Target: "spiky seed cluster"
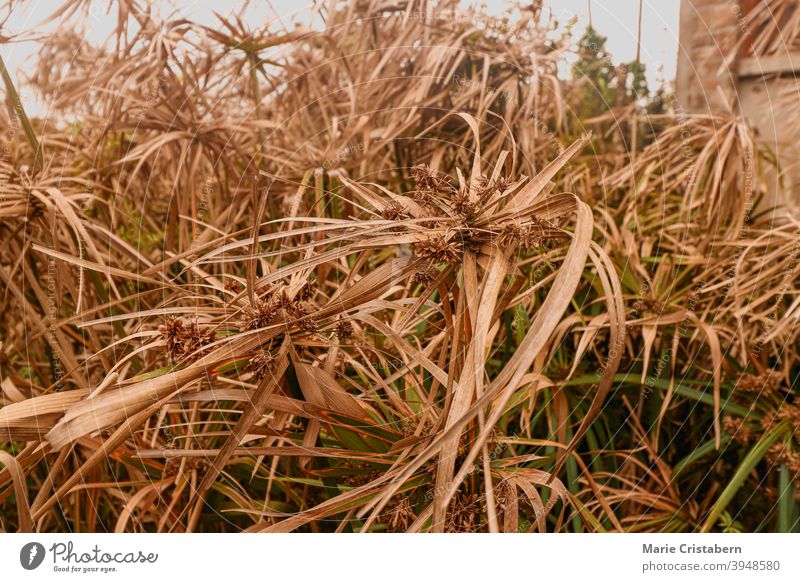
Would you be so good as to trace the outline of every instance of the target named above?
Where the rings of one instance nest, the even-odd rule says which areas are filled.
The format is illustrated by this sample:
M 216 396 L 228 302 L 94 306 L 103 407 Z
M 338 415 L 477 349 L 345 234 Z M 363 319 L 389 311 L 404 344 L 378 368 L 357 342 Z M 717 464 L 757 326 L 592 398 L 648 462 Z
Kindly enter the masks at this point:
M 296 319 L 298 327 L 304 332 L 315 332 L 318 327 L 318 319 L 308 316 L 310 309 L 304 299 L 311 299 L 316 292 L 317 285 L 315 280 L 309 280 L 299 291 L 296 298 L 289 297 L 286 288 L 278 289 L 272 288 L 268 289 L 261 299 L 257 300 L 255 307 L 248 306 L 243 309 L 241 320 L 241 331 L 249 331 L 266 327 L 276 322 L 282 314 L 288 319 Z
M 784 465 L 788 468 L 790 473 L 796 480 L 800 479 L 800 452 L 793 451 L 783 444 L 776 444 L 769 448 L 766 456 L 767 461 L 774 466 Z
M 512 180 L 506 176 L 501 175 L 497 177 L 491 185 L 491 190 L 494 192 L 501 193 L 503 192 L 512 185 Z
M 280 307 L 286 314 L 288 318 L 297 320 L 298 327 L 303 331 L 312 333 L 317 331 L 319 323 L 317 318 L 309 315 L 310 311 L 310 307 L 299 295 L 295 298 L 290 298 L 285 288 L 277 295 Z
M 740 444 L 745 445 L 749 443 L 753 440 L 753 431 L 745 425 L 741 419 L 735 418 L 727 415 L 723 420 L 723 429 L 728 434 L 734 438 L 734 440 Z
M 298 320 L 297 324 L 301 331 L 312 334 L 317 332 L 319 327 L 319 319 L 313 316 L 306 316 Z
M 354 332 L 354 327 L 350 320 L 346 319 L 339 319 L 334 326 L 334 332 L 339 340 L 345 340 L 353 336 Z
M 778 411 L 777 416 L 780 420 L 785 420 L 791 422 L 796 429 L 800 428 L 800 407 L 792 404 L 784 403 Z
M 414 187 L 417 192 L 426 192 L 430 194 L 438 194 L 452 191 L 453 187 L 448 176 L 438 176 L 427 164 L 421 164 L 411 169 L 411 176 L 414 180 Z
M 409 193 L 410 197 L 424 205 L 435 206 L 440 195 L 450 195 L 455 189 L 451 183 L 449 176 L 439 176 L 428 166 L 424 164 L 420 164 L 411 170 L 411 176 L 414 180 L 414 190 Z
M 504 189 L 508 181 L 505 177 L 492 180 L 483 174 L 477 180 L 473 182 L 473 188 L 476 194 L 479 199 L 486 199 L 496 192 L 501 191 L 500 184 L 502 184 Z
M 415 273 L 412 277 L 412 283 L 417 285 L 421 285 L 427 287 L 433 285 L 438 278 L 440 274 L 439 270 L 434 267 L 430 267 L 430 268 L 424 271 Z
M 266 327 L 278 317 L 280 308 L 279 302 L 273 297 L 269 297 L 266 299 L 257 299 L 255 307 L 249 306 L 245 307 L 242 314 L 242 323 L 241 327 L 242 331 L 249 331 Z
M 210 329 L 202 329 L 195 320 L 187 324 L 178 318 L 171 317 L 166 324 L 159 326 L 158 330 L 166 343 L 169 358 L 173 361 L 181 359 L 191 354 L 198 358 L 203 347 L 214 341 L 214 331 Z
M 466 191 L 460 191 L 451 197 L 451 205 L 454 211 L 467 223 L 474 221 L 480 213 L 481 207 L 480 203 L 471 201 L 469 195 Z
M 443 235 L 438 235 L 419 241 L 415 242 L 412 247 L 414 254 L 421 258 L 429 259 L 434 263 L 454 264 L 462 259 L 463 248 L 460 244 L 453 241 L 447 241 Z
M 413 506 L 407 497 L 402 497 L 396 500 L 393 500 L 391 504 L 387 506 L 386 513 L 388 520 L 388 524 L 392 531 L 406 531 L 416 518 Z
M 474 493 L 471 494 L 458 491 L 454 497 L 451 506 L 451 510 L 445 528 L 446 533 L 467 532 L 471 533 L 480 531 L 480 516 L 485 507 L 485 498 L 481 495 Z
M 414 167 L 415 189 L 410 195 L 425 207 L 430 217 L 438 219 L 429 226 L 435 228 L 443 222 L 451 224 L 446 237 L 440 234 L 413 244 L 415 255 L 437 264 L 452 264 L 460 260 L 465 251 L 478 251 L 497 236 L 503 245 L 521 246 L 526 249 L 533 247 L 549 247 L 551 243 L 568 238 L 557 222 L 532 217 L 520 224 L 507 225 L 501 219 L 493 223 L 491 209 L 500 209 L 502 198 L 495 198 L 496 195 L 510 195 L 510 190 L 524 183 L 524 176 L 514 180 L 506 176 L 491 179 L 484 176 L 472 181 L 469 185 L 454 186 L 446 179 L 436 176 L 429 167 L 423 165 Z M 399 207 L 389 206 L 384 211 L 383 218 L 394 218 L 401 212 Z
M 314 279 L 310 279 L 303 285 L 298 293 L 298 298 L 303 301 L 308 301 L 314 298 L 316 294 L 318 287 L 318 282 Z
M 773 411 L 769 411 L 764 414 L 764 416 L 760 419 L 759 423 L 764 431 L 767 431 L 771 429 L 777 421 L 777 414 Z
M 482 174 L 478 179 L 472 182 L 472 189 L 475 193 L 477 199 L 483 204 L 495 195 L 502 194 L 516 182 L 504 174 L 493 179 Z
M 800 430 L 800 406 L 788 403 L 783 403 L 777 411 L 773 410 L 766 412 L 760 421 L 761 426 L 765 432 L 774 428 L 774 426 L 782 421 L 788 421 L 796 433 Z M 797 441 L 800 442 L 800 437 Z
M 776 393 L 782 384 L 783 378 L 781 374 L 774 370 L 770 370 L 762 374 L 758 375 L 746 374 L 736 383 L 736 390 L 746 393 L 762 394 L 766 395 Z
M 524 235 L 525 228 L 515 223 L 509 223 L 504 226 L 500 232 L 498 238 L 498 244 L 503 247 L 510 247 L 518 244 Z
M 256 379 L 260 380 L 266 376 L 274 367 L 275 363 L 275 356 L 267 349 L 261 349 L 252 356 L 251 357 L 248 366 L 248 370 L 251 371 Z
M 385 207 L 382 213 L 382 217 L 384 220 L 399 221 L 405 220 L 411 217 L 411 215 L 405 207 L 398 202 L 394 201 Z
M 555 224 L 545 219 L 541 219 L 533 216 L 528 223 L 522 225 L 513 223 L 504 225 L 501 230 L 498 239 L 499 244 L 505 247 L 518 245 L 526 250 L 533 248 L 543 248 L 564 240 L 568 237 Z

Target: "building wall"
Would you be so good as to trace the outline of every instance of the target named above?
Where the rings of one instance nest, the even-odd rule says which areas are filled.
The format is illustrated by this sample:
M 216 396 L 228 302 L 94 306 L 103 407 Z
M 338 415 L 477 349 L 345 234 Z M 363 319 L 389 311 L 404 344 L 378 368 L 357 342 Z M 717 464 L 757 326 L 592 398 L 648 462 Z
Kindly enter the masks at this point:
M 731 110 L 735 103 L 737 77 L 736 72 L 738 64 L 732 57 L 740 38 L 740 23 L 742 8 L 737 0 L 682 0 L 680 22 L 678 66 L 676 76 L 676 90 L 678 101 L 685 111 L 696 113 L 708 113 Z
M 778 206 L 800 218 L 800 140 L 797 133 L 800 128 L 800 86 L 797 74 L 791 65 L 793 58 L 800 64 L 800 56 L 787 53 L 760 59 L 749 55 L 745 15 L 761 0 L 681 0 L 680 43 L 676 81 L 676 94 L 679 105 L 685 113 L 709 114 L 730 112 L 744 117 L 756 131 L 761 145 L 771 151 L 778 162 L 778 168 L 766 168 L 765 175 L 769 188 L 763 203 L 764 207 Z

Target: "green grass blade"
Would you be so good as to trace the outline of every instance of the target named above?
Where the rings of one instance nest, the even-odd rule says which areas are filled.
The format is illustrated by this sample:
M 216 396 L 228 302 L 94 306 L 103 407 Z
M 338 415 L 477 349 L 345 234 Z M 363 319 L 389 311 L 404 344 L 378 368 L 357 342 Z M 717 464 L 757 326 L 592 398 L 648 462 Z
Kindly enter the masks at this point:
M 744 483 L 751 472 L 762 459 L 769 449 L 778 439 L 782 437 L 788 425 L 786 422 L 782 422 L 764 434 L 745 457 L 731 480 L 717 500 L 702 527 L 700 532 L 708 532 L 714 525 Z
M 797 504 L 795 497 L 796 492 L 793 479 L 787 466 L 785 464 L 780 467 L 779 482 L 778 521 L 778 526 L 777 531 L 780 533 L 789 533 L 793 531 L 796 522 Z
M 712 439 L 697 448 L 688 455 L 675 464 L 672 474 L 673 480 L 684 469 L 706 455 L 711 453 L 716 450 L 716 443 L 714 439 Z M 729 434 L 723 433 L 721 436 L 721 444 L 725 445 L 731 438 Z
M 712 394 L 687 385 L 693 384 L 699 387 L 710 387 L 712 382 L 694 382 L 690 381 L 674 386 L 674 393 L 713 407 L 714 402 Z M 731 413 L 741 417 L 760 418 L 762 413 L 736 404 L 724 398 L 721 404 L 722 411 Z M 618 384 L 641 385 L 641 380 L 638 374 L 628 373 L 630 374 L 617 374 L 614 378 L 614 382 Z M 597 383 L 598 375 L 585 375 L 565 382 L 565 386 L 577 386 Z M 669 389 L 670 381 L 662 379 L 651 379 L 652 386 L 665 391 Z
M 43 167 L 41 147 L 23 107 L 21 101 L 8 71 L 1 56 L 0 57 L 0 74 L 2 76 L 5 87 L 19 121 L 22 126 L 28 141 L 34 151 L 34 169 L 39 172 Z

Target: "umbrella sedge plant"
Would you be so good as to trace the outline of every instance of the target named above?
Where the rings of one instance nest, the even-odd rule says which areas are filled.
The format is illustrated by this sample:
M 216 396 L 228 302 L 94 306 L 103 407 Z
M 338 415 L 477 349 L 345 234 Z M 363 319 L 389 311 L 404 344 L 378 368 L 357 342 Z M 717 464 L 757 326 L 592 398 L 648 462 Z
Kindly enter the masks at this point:
M 595 29 L 578 38 L 537 3 L 497 19 L 454 2 L 334 2 L 318 6 L 319 24 L 291 28 L 250 18 L 247 4 L 211 25 L 127 0 L 114 1 L 108 43 L 86 43 L 93 2 L 69 0 L 48 19 L 59 31 L 40 34 L 40 51 L 26 75 L 2 67 L 9 112 L 0 115 L 5 155 L 0 163 L 0 528 L 4 531 L 388 531 L 394 532 L 693 531 L 797 530 L 797 404 L 798 223 L 764 202 L 776 161 L 746 121 L 734 114 L 686 115 L 662 91 L 647 95 L 640 65 L 615 67 Z M 750 21 L 759 31 L 756 53 L 772 54 L 777 31 L 759 9 Z M 45 120 L 22 97 L 32 91 L 49 107 Z M 3 31 L 8 40 L 33 39 L 33 31 Z M 572 76 L 561 75 L 569 53 L 578 58 Z M 792 23 L 791 3 L 770 2 Z

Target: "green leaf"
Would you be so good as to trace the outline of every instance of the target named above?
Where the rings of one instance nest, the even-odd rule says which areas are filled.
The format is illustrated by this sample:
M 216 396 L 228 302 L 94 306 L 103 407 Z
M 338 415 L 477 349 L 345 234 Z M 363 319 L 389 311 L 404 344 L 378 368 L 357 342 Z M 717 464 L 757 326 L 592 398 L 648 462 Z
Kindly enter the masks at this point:
M 34 151 L 34 169 L 39 172 L 43 166 L 41 146 L 36 137 L 35 133 L 22 105 L 21 101 L 11 78 L 2 58 L 0 56 L 0 70 L 7 93 L 19 121 L 22 126 L 28 141 Z
M 688 381 L 683 383 L 676 384 L 674 388 L 675 393 L 710 406 L 714 405 L 713 395 L 708 391 L 701 391 L 688 385 L 694 385 L 700 388 L 711 388 L 712 381 Z M 743 417 L 747 417 L 756 419 L 761 418 L 762 414 L 756 410 L 751 410 L 725 399 L 721 402 L 721 410 Z M 629 373 L 627 374 L 617 374 L 614 378 L 614 383 L 641 386 L 641 377 L 637 374 Z M 600 377 L 596 375 L 587 375 L 576 378 L 564 383 L 567 386 L 577 386 L 597 383 Z M 669 381 L 664 379 L 650 379 L 650 385 L 664 391 L 669 389 Z
M 515 334 L 515 340 L 517 347 L 521 344 L 530 326 L 530 318 L 524 304 L 518 304 L 514 310 L 514 318 L 513 327 Z
M 716 443 L 715 439 L 711 439 L 702 445 L 698 447 L 688 455 L 675 464 L 673 468 L 672 475 L 674 480 L 680 472 L 688 466 L 694 463 L 706 455 L 715 451 L 716 449 Z M 721 436 L 721 444 L 723 445 L 730 441 L 730 435 L 724 432 Z
M 797 503 L 795 497 L 796 490 L 792 476 L 787 466 L 785 464 L 780 467 L 779 482 L 778 521 L 778 527 L 777 531 L 780 533 L 790 533 L 794 531 L 797 523 Z
M 733 477 L 724 490 L 713 507 L 702 527 L 700 532 L 709 532 L 725 510 L 727 506 L 745 482 L 752 471 L 763 458 L 771 446 L 782 437 L 789 424 L 784 421 L 765 433 L 745 457 Z

